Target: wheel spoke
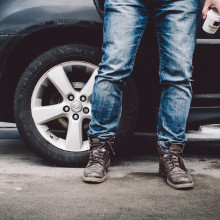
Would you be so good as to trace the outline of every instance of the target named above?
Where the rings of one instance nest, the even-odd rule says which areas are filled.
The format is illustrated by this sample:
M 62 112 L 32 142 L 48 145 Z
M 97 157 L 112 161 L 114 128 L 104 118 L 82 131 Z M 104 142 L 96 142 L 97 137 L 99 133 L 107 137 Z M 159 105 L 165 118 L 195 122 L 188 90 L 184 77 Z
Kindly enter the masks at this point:
M 78 120 L 69 119 L 68 129 L 66 139 L 66 147 L 65 145 L 66 150 L 74 151 L 74 150 L 78 151 L 82 148 L 83 144 L 82 127 L 82 121 L 80 119 Z
M 81 91 L 81 95 L 83 95 L 87 96 L 88 99 L 91 99 L 92 94 L 93 90 L 94 83 L 95 81 L 95 77 L 98 73 L 98 72 L 97 68 L 96 70 L 94 70 L 90 78 L 86 84 L 82 89 Z
M 64 116 L 63 108 L 63 104 L 55 104 L 57 105 L 42 106 L 38 107 L 34 107 L 32 110 L 32 115 L 34 119 L 35 123 L 39 124 L 43 124 L 47 122 L 51 121 L 57 118 Z
M 84 122 L 90 121 L 85 119 L 91 119 L 91 101 L 95 77 L 98 72 L 95 65 L 82 61 L 73 61 L 71 62 L 66 62 L 52 68 L 41 77 L 37 84 L 33 93 L 31 104 L 31 110 L 33 119 L 36 126 L 41 135 L 51 144 L 60 149 L 73 152 L 81 152 L 89 150 L 89 141 L 83 140 L 84 134 L 84 129 L 88 129 L 87 125 L 83 128 Z M 60 93 L 63 98 L 62 103 L 56 104 L 54 105 L 42 106 L 45 100 L 44 94 L 49 91 L 45 90 L 51 85 L 54 86 L 56 90 Z M 58 131 L 56 134 L 56 129 L 49 122 L 54 120 L 58 120 L 58 123 L 62 123 L 58 119 L 63 117 L 68 118 L 68 124 L 66 124 L 67 130 L 61 135 Z M 71 82 L 68 74 L 74 74 L 76 71 L 79 74 L 83 74 L 90 77 L 86 84 L 82 80 Z M 71 102 L 83 100 L 82 101 L 81 111 L 76 113 Z M 66 104 L 71 109 L 64 108 Z M 75 112 L 80 118 L 75 118 Z M 73 101 L 69 95 L 73 95 Z M 66 133 L 66 137 L 62 137 L 64 133 Z M 86 96 L 84 100 L 80 97 Z M 52 93 L 50 97 L 54 97 Z M 89 110 L 83 108 L 88 107 Z
M 85 119 L 92 119 L 91 111 L 87 114 L 83 114 L 82 117 L 83 119 L 87 118 Z
M 75 92 L 75 91 L 70 82 L 62 66 L 57 66 L 59 67 L 54 68 L 50 71 L 47 74 L 48 77 L 53 84 L 62 95 L 64 97 L 65 97 L 70 94 L 74 94 Z
M 86 116 L 86 118 L 91 119 L 92 119 L 92 116 L 90 111 Z

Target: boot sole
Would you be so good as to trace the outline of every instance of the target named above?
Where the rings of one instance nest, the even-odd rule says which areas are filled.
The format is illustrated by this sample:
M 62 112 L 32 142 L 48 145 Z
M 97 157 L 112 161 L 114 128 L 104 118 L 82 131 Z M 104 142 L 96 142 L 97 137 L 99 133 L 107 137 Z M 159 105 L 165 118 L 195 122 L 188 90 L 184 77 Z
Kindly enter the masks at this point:
M 82 179 L 84 182 L 91 183 L 100 183 L 104 182 L 107 178 L 107 177 L 106 173 L 102 178 L 92 177 L 82 177 Z M 109 168 L 111 164 L 110 160 L 109 160 L 106 165 L 106 170 Z
M 163 178 L 166 178 L 167 180 L 167 184 L 173 188 L 176 189 L 184 189 L 193 188 L 194 186 L 194 184 L 192 183 L 178 184 L 174 184 L 169 181 L 167 177 L 167 173 L 161 170 L 159 170 L 159 176 Z
M 175 189 L 184 189 L 193 188 L 194 186 L 194 184 L 193 183 L 179 184 L 175 184 L 171 183 L 167 178 L 167 181 L 168 185 Z
M 81 179 L 85 182 L 92 183 L 100 183 L 104 182 L 107 178 L 107 177 L 106 173 L 102 178 L 90 177 L 84 177 Z

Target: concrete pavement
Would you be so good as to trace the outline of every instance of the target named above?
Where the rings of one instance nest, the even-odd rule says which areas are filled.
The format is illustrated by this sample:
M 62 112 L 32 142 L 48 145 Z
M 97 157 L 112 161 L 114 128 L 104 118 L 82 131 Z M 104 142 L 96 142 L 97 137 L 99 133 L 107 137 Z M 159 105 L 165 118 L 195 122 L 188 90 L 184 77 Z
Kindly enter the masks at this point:
M 107 181 L 101 184 L 86 184 L 81 181 L 82 168 L 64 168 L 52 166 L 37 156 L 24 144 L 22 140 L 0 140 L 0 219 L 101 219 L 219 219 L 220 211 L 220 146 L 216 144 L 205 146 L 192 144 L 186 148 L 186 154 L 185 158 L 188 169 L 189 167 L 194 178 L 195 188 L 192 190 L 174 190 L 167 185 L 164 180 L 158 177 L 158 159 L 154 148 L 151 143 L 148 143 L 143 140 L 133 142 L 136 149 L 127 149 L 125 153 L 118 153 L 108 174 L 109 178 Z

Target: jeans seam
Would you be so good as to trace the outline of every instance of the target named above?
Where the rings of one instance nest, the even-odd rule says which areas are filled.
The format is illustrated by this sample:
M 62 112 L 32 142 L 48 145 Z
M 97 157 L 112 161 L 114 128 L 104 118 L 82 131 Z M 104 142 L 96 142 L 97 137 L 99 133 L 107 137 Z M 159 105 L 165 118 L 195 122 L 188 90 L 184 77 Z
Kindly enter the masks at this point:
M 158 31 L 159 31 L 155 21 L 154 22 L 154 23 L 156 27 L 157 42 L 158 46 L 159 60 L 159 74 L 158 72 L 160 79 L 160 83 L 161 81 L 161 70 L 162 72 L 161 68 L 162 70 L 161 59 L 161 45 L 159 39 Z
M 141 36 L 139 41 L 138 44 L 137 48 L 135 52 L 135 55 L 133 56 L 131 69 L 132 69 L 131 73 L 133 72 L 133 68 L 134 66 L 135 60 L 137 53 L 138 50 L 143 36 L 145 30 L 148 22 L 147 20 L 145 23 L 145 25 L 142 31 L 141 32 Z M 120 110 L 117 121 L 117 127 L 116 131 L 117 129 L 117 135 L 118 133 L 119 126 L 122 110 L 122 106 L 123 92 L 124 88 L 123 87 L 120 101 Z
M 161 124 L 161 117 L 160 117 L 162 113 L 162 106 L 163 102 L 162 104 L 163 101 L 162 94 L 163 96 L 164 88 L 162 88 L 161 93 L 161 98 L 159 108 L 158 122 L 159 126 L 159 129 L 162 133 Z M 161 135 L 163 134 L 158 134 Z
M 123 89 L 122 91 L 120 101 L 120 111 L 118 115 L 117 124 L 116 129 L 118 135 L 118 133 L 119 125 L 122 112 L 122 101 L 123 93 Z
M 139 40 L 138 44 L 137 49 L 136 49 L 134 57 L 133 55 L 131 70 L 132 68 L 131 74 L 133 72 L 133 68 L 134 66 L 137 53 L 138 50 L 143 36 L 145 30 L 148 22 L 147 20 L 145 23 L 145 25 L 142 31 L 141 32 L 140 42 Z M 149 18 L 150 17 L 146 18 L 149 19 Z

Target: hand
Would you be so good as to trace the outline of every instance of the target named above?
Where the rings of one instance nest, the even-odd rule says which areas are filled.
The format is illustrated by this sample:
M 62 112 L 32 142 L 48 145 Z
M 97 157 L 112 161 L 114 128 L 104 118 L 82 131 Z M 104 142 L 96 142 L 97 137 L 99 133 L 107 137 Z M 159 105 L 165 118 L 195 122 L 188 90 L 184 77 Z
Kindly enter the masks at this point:
M 202 13 L 203 15 L 203 19 L 206 19 L 207 15 L 207 11 L 208 12 L 210 8 L 216 8 L 220 14 L 220 0 L 206 0 L 204 5 Z

